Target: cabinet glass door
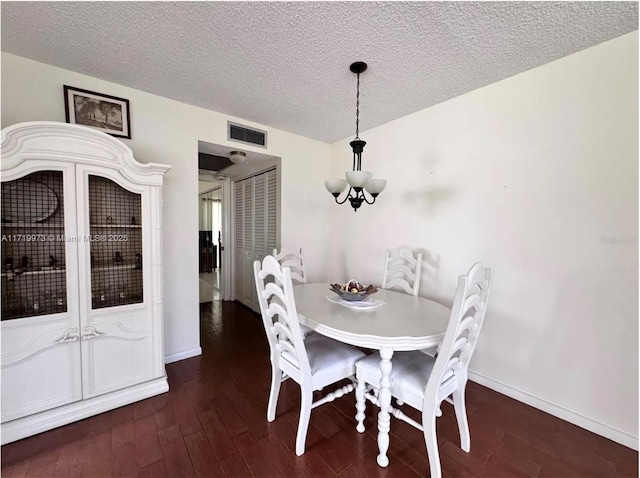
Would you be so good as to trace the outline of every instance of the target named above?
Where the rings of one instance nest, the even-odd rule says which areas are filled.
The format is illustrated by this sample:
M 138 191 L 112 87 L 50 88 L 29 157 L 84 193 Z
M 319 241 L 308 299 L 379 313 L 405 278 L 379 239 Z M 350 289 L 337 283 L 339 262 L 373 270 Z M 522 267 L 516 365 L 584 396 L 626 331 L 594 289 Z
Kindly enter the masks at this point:
M 2 263 L 1 284 L 2 296 L 1 321 L 67 312 L 66 269 L 65 242 L 70 239 L 65 235 L 64 218 L 64 202 L 63 171 L 40 171 L 15 180 L 2 183 L 1 218 L 1 257 Z
M 74 167 L 68 164 L 57 164 L 58 170 L 43 170 L 2 183 L 1 202 L 1 265 L 1 357 L 2 367 L 1 422 L 5 423 L 80 400 L 82 396 L 77 284 L 77 233 L 73 219 L 74 195 Z
M 89 195 L 91 295 L 91 309 L 98 309 L 143 302 L 142 224 L 141 195 L 128 191 L 110 179 L 89 174 Z

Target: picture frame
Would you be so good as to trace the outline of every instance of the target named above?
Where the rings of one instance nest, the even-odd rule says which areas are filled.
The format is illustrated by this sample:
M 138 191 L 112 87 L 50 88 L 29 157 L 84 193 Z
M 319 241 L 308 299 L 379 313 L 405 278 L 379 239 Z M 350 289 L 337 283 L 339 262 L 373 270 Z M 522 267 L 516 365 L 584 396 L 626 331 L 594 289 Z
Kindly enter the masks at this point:
M 88 126 L 116 137 L 131 139 L 130 115 L 129 100 L 70 86 L 64 85 L 65 114 L 67 123 Z

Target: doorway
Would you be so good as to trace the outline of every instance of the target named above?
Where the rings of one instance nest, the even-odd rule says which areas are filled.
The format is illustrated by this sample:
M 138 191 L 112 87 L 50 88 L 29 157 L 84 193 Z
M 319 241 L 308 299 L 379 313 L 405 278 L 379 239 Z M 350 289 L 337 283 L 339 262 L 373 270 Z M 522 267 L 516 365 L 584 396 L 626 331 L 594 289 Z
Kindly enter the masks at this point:
M 215 186 L 211 189 L 212 183 L 204 181 L 202 188 L 207 189 L 199 194 L 199 235 L 198 239 L 200 303 L 209 302 L 222 299 L 222 290 L 223 286 L 222 275 L 222 205 L 222 186 Z
M 276 197 L 269 199 L 268 204 L 275 203 L 275 244 L 279 244 L 280 204 L 279 192 L 280 186 L 280 158 L 259 152 L 243 151 L 242 159 L 235 158 L 231 153 L 238 150 L 237 146 L 233 147 L 198 141 L 198 164 L 200 184 L 198 194 L 208 193 L 218 189 L 219 198 L 221 207 L 221 243 L 217 240 L 212 229 L 211 244 L 217 245 L 219 301 L 237 300 L 238 281 L 235 275 L 240 274 L 243 279 L 243 287 L 255 288 L 251 274 L 242 274 L 243 270 L 239 272 L 236 247 L 237 235 L 253 230 L 254 218 L 245 223 L 244 219 L 240 221 L 236 219 L 238 204 L 235 195 L 238 184 L 257 175 L 270 172 L 271 181 L 266 191 L 273 191 Z M 249 262 L 262 257 L 272 251 L 268 248 L 258 247 L 259 250 Z M 251 250 L 257 249 L 255 247 L 249 248 L 243 243 L 241 248 Z M 251 193 L 246 199 L 253 201 L 255 194 Z M 198 204 L 204 203 L 199 196 Z M 210 296 L 205 291 L 204 298 Z M 265 218 L 273 221 L 273 217 Z M 270 206 L 269 211 L 274 211 Z

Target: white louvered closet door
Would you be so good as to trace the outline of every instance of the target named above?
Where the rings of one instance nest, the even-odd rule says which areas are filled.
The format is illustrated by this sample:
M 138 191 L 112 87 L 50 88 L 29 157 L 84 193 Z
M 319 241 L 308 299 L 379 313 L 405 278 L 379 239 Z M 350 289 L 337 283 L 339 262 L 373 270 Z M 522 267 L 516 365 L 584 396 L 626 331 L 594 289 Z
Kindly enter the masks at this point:
M 243 217 L 244 229 L 243 274 L 244 280 L 242 285 L 243 287 L 244 304 L 255 310 L 258 306 L 256 299 L 255 283 L 253 277 L 253 258 L 255 254 L 254 221 L 255 202 L 254 195 L 254 181 L 252 177 L 244 181 L 244 206 Z
M 253 261 L 261 260 L 276 247 L 277 223 L 277 190 L 276 171 L 272 170 L 235 183 L 235 298 L 254 310 L 259 311 L 253 274 Z
M 238 182 L 234 184 L 234 271 L 235 269 L 234 280 L 235 298 L 245 304 L 244 293 L 244 182 Z
M 270 253 L 277 247 L 277 200 L 278 194 L 277 187 L 276 170 L 271 170 L 265 174 L 266 178 L 266 203 L 266 250 L 265 255 Z

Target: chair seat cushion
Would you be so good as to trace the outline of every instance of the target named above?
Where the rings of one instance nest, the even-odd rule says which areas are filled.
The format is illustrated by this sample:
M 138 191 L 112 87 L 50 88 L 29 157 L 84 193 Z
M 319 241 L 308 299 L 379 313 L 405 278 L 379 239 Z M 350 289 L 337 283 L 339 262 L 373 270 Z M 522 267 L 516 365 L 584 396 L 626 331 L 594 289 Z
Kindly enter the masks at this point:
M 363 352 L 354 347 L 331 339 L 317 333 L 315 333 L 306 337 L 304 342 L 314 383 L 318 383 L 321 387 L 327 384 L 355 375 L 355 363 L 366 355 Z
M 419 351 L 399 352 L 394 353 L 391 360 L 392 368 L 390 377 L 391 389 L 391 393 L 394 394 L 394 390 L 398 391 L 402 390 L 404 394 L 408 393 L 413 396 L 421 402 L 432 369 L 435 362 L 434 358 L 425 354 Z M 359 361 L 356 365 L 358 379 L 363 379 L 368 383 L 378 388 L 380 387 L 381 370 L 380 369 L 380 357 L 379 353 L 375 353 Z

